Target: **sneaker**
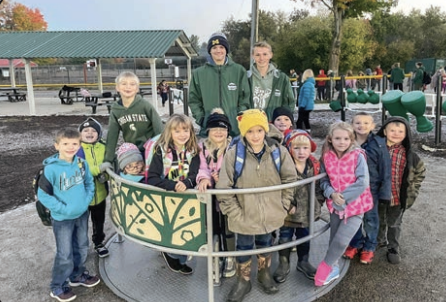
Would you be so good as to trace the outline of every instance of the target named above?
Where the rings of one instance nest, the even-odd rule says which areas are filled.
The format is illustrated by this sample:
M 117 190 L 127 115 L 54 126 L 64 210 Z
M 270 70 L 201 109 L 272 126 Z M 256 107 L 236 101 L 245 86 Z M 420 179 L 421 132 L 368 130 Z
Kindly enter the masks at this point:
M 372 251 L 368 251 L 362 250 L 360 254 L 360 263 L 365 264 L 371 264 L 373 260 L 374 256 L 374 252 Z
M 179 260 L 171 257 L 167 254 L 167 253 L 163 252 L 161 253 L 166 263 L 170 270 L 171 270 L 174 272 L 180 272 L 180 271 L 183 267 L 184 266 L 180 264 Z
M 61 302 L 65 302 L 72 301 L 77 297 L 69 287 L 66 287 L 62 293 L 58 295 L 54 294 L 51 290 L 50 294 L 50 298 L 51 297 Z
M 193 269 L 186 264 L 183 264 L 181 268 L 180 268 L 178 272 L 184 275 L 189 275 L 193 273 Z
M 102 244 L 98 244 L 100 245 L 96 245 L 94 249 L 95 249 L 95 251 L 98 255 L 101 259 L 102 258 L 109 256 L 109 250 Z
M 350 246 L 349 245 L 343 255 L 343 258 L 352 260 L 358 252 L 358 249 Z
M 100 280 L 98 276 L 93 276 L 89 275 L 88 271 L 85 271 L 78 279 L 74 281 L 70 281 L 69 284 L 70 286 L 75 287 L 82 286 L 90 288 L 95 286 L 100 283 Z
M 337 266 L 333 266 L 332 270 L 326 280 L 323 284 L 323 285 L 327 285 L 329 284 L 340 277 L 339 271 L 339 267 Z
M 382 248 L 387 248 L 387 243 L 385 242 L 380 242 L 382 243 L 378 243 L 376 250 L 378 250 Z
M 399 264 L 401 260 L 401 258 L 398 251 L 397 252 L 394 248 L 390 248 L 389 250 L 388 248 L 387 257 L 388 261 L 392 264 Z

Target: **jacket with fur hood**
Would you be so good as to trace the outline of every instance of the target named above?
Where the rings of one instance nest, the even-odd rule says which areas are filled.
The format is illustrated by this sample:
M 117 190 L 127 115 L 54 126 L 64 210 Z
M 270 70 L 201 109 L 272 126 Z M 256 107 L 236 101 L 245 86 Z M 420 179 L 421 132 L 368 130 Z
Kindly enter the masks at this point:
M 402 144 L 406 151 L 406 165 L 404 169 L 401 188 L 400 189 L 400 204 L 402 209 L 407 209 L 411 207 L 417 198 L 421 184 L 425 177 L 426 169 L 424 163 L 416 153 L 412 151 L 412 137 L 410 125 L 406 119 L 401 117 L 391 117 L 384 121 L 382 126 L 377 133 L 378 136 L 385 137 L 384 130 L 389 123 L 395 122 L 404 123 L 406 130 L 406 136 L 402 142 Z
M 293 188 L 259 194 L 253 193 L 236 195 L 234 194 L 222 195 L 217 196 L 221 210 L 228 218 L 228 227 L 231 232 L 248 235 L 257 235 L 270 233 L 282 226 L 287 213 L 290 209 L 293 196 Z M 296 181 L 297 177 L 295 168 L 290 155 L 286 149 L 277 142 L 281 140 L 281 137 L 274 137 L 274 139 L 265 139 L 265 151 L 260 160 L 257 159 L 250 146 L 247 146 L 246 151 L 245 163 L 241 174 L 235 185 L 234 182 L 234 163 L 236 159 L 236 150 L 235 146 L 231 147 L 226 153 L 219 176 L 219 180 L 216 185 L 216 189 L 231 189 L 236 185 L 237 188 L 254 188 L 265 187 L 289 183 Z M 281 167 L 280 174 L 277 171 L 271 155 L 272 151 L 277 148 L 280 148 Z M 272 136 L 276 136 L 277 132 L 273 131 L 266 135 Z M 247 143 L 242 139 L 243 145 Z

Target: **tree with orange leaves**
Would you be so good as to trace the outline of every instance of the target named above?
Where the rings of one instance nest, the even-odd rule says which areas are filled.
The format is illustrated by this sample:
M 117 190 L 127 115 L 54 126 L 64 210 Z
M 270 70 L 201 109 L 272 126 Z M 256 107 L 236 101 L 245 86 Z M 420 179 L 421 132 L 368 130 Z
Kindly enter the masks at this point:
M 0 31 L 46 31 L 48 26 L 48 25 L 39 9 L 37 8 L 32 9 L 20 3 L 11 2 L 7 0 L 4 0 L 0 7 Z

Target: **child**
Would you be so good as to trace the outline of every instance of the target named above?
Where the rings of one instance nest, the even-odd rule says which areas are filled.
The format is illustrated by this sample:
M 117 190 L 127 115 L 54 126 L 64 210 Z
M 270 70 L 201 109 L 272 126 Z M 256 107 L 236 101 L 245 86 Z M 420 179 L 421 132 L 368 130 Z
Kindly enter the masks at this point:
M 49 195 L 39 187 L 37 195 L 42 204 L 51 211 L 53 231 L 56 243 L 56 254 L 53 266 L 50 297 L 62 301 L 73 301 L 76 297 L 69 286 L 75 287 L 79 286 L 92 287 L 98 284 L 101 280 L 96 276 L 91 276 L 86 270 L 85 265 L 88 252 L 88 207 L 94 195 L 94 181 L 87 162 L 75 155 L 81 145 L 81 134 L 76 129 L 65 129 L 57 133 L 54 145 L 58 153 L 48 158 L 43 161 L 44 169 L 43 175 L 52 186 L 53 194 Z
M 309 120 L 310 112 L 314 109 L 315 89 L 315 81 L 313 72 L 310 68 L 304 71 L 302 78 L 303 84 L 300 90 L 298 102 L 298 119 L 296 123 L 296 128 L 305 130 L 310 134 L 311 128 Z
M 159 83 L 158 88 L 158 93 L 160 94 L 162 101 L 162 106 L 165 107 L 165 104 L 168 99 L 169 86 L 165 80 L 163 80 Z
M 208 137 L 204 141 L 200 142 L 199 146 L 201 150 L 200 155 L 200 168 L 197 177 L 197 187 L 199 191 L 204 192 L 208 188 L 214 188 L 219 179 L 219 174 L 224 156 L 231 141 L 229 134 L 231 128 L 230 121 L 221 108 L 216 108 L 210 114 L 206 122 L 207 133 Z M 227 230 L 226 216 L 222 215 L 217 203 L 215 196 L 213 196 L 213 228 L 214 234 L 219 235 L 220 245 L 220 250 L 229 251 L 227 250 L 235 251 L 234 234 Z M 227 257 L 224 264 L 223 277 L 227 278 L 235 275 L 235 257 Z
M 377 239 L 379 227 L 378 205 L 379 201 L 390 202 L 391 181 L 390 177 L 391 173 L 390 168 L 391 167 L 389 153 L 384 139 L 372 133 L 375 126 L 372 115 L 364 112 L 359 112 L 353 117 L 352 124 L 355 133 L 356 143 L 365 150 L 369 173 L 370 181 L 370 188 L 373 198 L 373 208 L 364 214 L 363 223 L 363 230 L 361 227 L 351 241 L 344 254 L 344 258 L 351 259 L 360 251 L 360 263 L 365 264 L 370 264 L 373 260 L 377 244 Z
M 238 119 L 241 138 L 237 145 L 228 150 L 223 161 L 222 167 L 216 187 L 217 189 L 248 188 L 256 188 L 283 184 L 292 182 L 296 180 L 296 173 L 290 156 L 285 148 L 273 140 L 266 140 L 266 135 L 269 130 L 267 115 L 259 109 L 251 109 L 244 112 Z M 228 229 L 236 234 L 236 250 L 251 250 L 255 247 L 262 248 L 271 246 L 271 232 L 282 226 L 287 213 L 292 210 L 291 202 L 293 193 L 293 188 L 259 194 L 225 195 L 219 195 L 218 198 L 221 211 L 228 217 Z M 236 258 L 238 280 L 229 294 L 227 301 L 242 301 L 244 297 L 251 289 L 250 275 L 251 271 L 251 256 L 241 256 Z M 257 255 L 259 271 L 257 277 L 264 292 L 271 295 L 279 291 L 270 273 L 271 259 L 271 253 Z M 239 155 L 240 145 L 246 147 L 244 154 L 245 158 L 243 168 L 240 175 L 235 175 L 235 162 Z M 280 168 L 273 159 L 274 154 L 279 154 Z
M 86 160 L 89 165 L 90 171 L 94 178 L 95 188 L 95 193 L 93 199 L 90 204 L 89 209 L 92 225 L 92 240 L 94 244 L 94 249 L 100 258 L 109 256 L 109 250 L 104 246 L 103 242 L 105 238 L 104 227 L 106 207 L 106 198 L 108 194 L 108 187 L 106 181 L 105 175 L 100 172 L 99 166 L 103 163 L 105 152 L 105 144 L 102 138 L 102 128 L 99 122 L 92 118 L 89 118 L 78 127 L 81 134 L 81 147 L 76 155 Z
M 148 139 L 161 133 L 163 128 L 161 120 L 155 108 L 147 101 L 137 94 L 139 90 L 139 79 L 133 72 L 125 71 L 118 75 L 116 79 L 116 89 L 120 95 L 120 99 L 112 104 L 109 120 L 109 125 L 106 142 L 106 152 L 104 161 L 108 163 L 112 163 L 114 159 L 118 138 L 121 131 L 124 141 L 136 144 L 141 152 L 144 150 L 143 145 Z M 102 170 L 110 164 L 101 167 Z
M 319 174 L 320 170 L 320 162 L 310 154 L 316 151 L 317 146 L 308 133 L 301 130 L 293 130 L 286 138 L 286 146 L 293 160 L 297 173 L 297 180 L 302 180 Z M 285 218 L 284 226 L 280 228 L 279 244 L 290 242 L 294 235 L 299 239 L 309 235 L 309 231 L 308 227 L 309 223 L 310 189 L 310 184 L 296 187 L 294 191 L 294 199 L 292 203 L 296 207 L 296 211 Z M 296 269 L 301 272 L 312 281 L 317 270 L 308 262 L 310 246 L 310 242 L 308 241 L 297 246 L 298 263 Z M 293 248 L 288 248 L 279 251 L 279 265 L 273 276 L 276 282 L 281 283 L 285 282 L 290 270 L 290 254 Z M 321 204 L 324 200 L 319 185 L 319 180 L 316 184 L 316 196 L 319 201 L 314 203 L 315 211 L 315 220 L 319 219 L 321 212 Z
M 274 126 L 286 137 L 288 133 L 290 133 L 293 127 L 294 123 L 294 118 L 292 113 L 288 108 L 284 107 L 279 107 L 274 109 L 272 119 Z
M 373 199 L 370 191 L 369 182 L 369 174 L 363 150 L 357 147 L 352 126 L 345 122 L 338 122 L 331 125 L 325 142 L 323 147 L 321 159 L 321 172 L 326 172 L 327 176 L 321 179 L 321 188 L 327 201 L 327 207 L 330 213 L 330 235 L 329 246 L 324 259 L 319 265 L 315 277 L 315 286 L 325 286 L 339 277 L 339 268 L 337 263 L 343 254 L 350 241 L 359 228 L 362 222 L 363 214 L 373 207 Z
M 144 164 L 143 157 L 141 153 L 136 145 L 131 143 L 123 143 L 119 148 L 117 152 L 117 157 L 118 163 L 120 170 L 120 176 L 130 181 L 139 182 L 143 181 L 144 175 Z
M 159 139 L 154 147 L 154 154 L 149 169 L 147 181 L 148 184 L 162 188 L 169 191 L 183 192 L 196 186 L 196 177 L 200 166 L 199 149 L 192 122 L 187 116 L 180 114 L 173 114 L 166 123 L 166 126 Z M 168 266 L 172 271 L 187 275 L 193 273 L 193 269 L 186 264 L 187 259 L 187 255 L 178 255 L 163 252 L 162 254 Z
M 426 170 L 423 162 L 411 147 L 412 140 L 410 126 L 406 119 L 399 117 L 391 117 L 384 122 L 377 135 L 386 138 L 387 147 L 390 153 L 391 165 L 391 196 L 390 203 L 380 203 L 378 207 L 380 223 L 380 227 L 378 237 L 379 246 L 387 246 L 387 258 L 390 263 L 397 264 L 401 262 L 399 243 L 401 231 L 402 217 L 405 210 L 410 208 L 413 204 L 418 195 L 421 184 L 425 177 Z

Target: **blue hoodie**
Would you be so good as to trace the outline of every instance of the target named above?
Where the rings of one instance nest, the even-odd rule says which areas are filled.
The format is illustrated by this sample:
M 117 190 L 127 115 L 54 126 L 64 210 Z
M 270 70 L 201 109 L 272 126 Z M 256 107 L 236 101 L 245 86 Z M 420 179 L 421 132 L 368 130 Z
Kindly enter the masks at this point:
M 53 187 L 53 195 L 49 195 L 39 188 L 37 193 L 39 201 L 51 211 L 51 215 L 54 220 L 59 221 L 75 219 L 79 217 L 86 212 L 91 201 L 94 195 L 94 181 L 87 162 L 82 159 L 84 166 L 80 163 L 76 155 L 71 163 L 59 159 L 59 154 L 56 154 L 43 161 L 44 169 L 44 174 Z

